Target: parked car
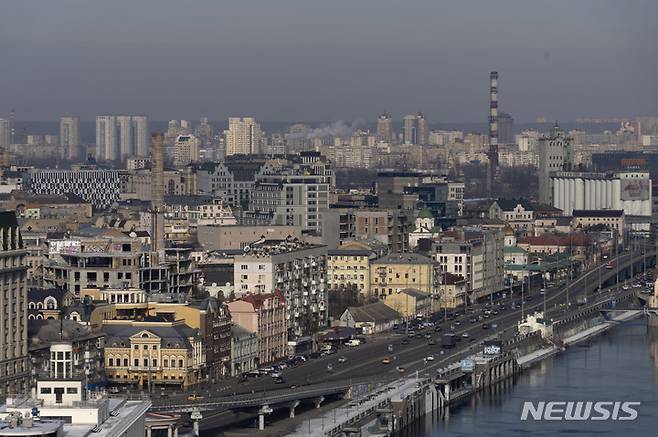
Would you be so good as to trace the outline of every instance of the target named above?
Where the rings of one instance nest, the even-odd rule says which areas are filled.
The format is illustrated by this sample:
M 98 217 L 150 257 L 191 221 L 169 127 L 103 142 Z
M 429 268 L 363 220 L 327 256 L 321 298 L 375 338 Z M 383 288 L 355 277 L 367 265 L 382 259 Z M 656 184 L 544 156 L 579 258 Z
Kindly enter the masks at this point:
M 187 399 L 191 401 L 198 401 L 204 399 L 204 397 L 198 394 L 194 393 L 191 394 L 187 396 L 189 397 Z
M 382 364 L 386 364 L 384 365 L 390 364 L 390 358 L 388 357 L 386 357 L 382 359 Z

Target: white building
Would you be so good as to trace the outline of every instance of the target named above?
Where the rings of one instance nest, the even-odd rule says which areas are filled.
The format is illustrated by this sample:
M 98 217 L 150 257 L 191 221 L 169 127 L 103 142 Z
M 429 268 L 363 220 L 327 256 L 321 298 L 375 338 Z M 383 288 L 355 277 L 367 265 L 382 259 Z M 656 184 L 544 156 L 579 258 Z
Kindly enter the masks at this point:
M 243 154 L 256 154 L 260 153 L 263 139 L 263 134 L 259 124 L 251 117 L 229 117 L 229 128 L 224 132 L 226 139 L 226 155 Z
M 79 196 L 87 202 L 91 203 L 98 208 L 105 208 L 109 206 L 120 198 L 121 172 L 117 170 L 84 169 L 76 170 L 41 169 L 30 169 L 29 174 L 29 189 L 33 192 L 39 194 L 56 194 L 63 195 L 69 193 L 73 193 Z
M 194 135 L 179 135 L 176 139 L 174 145 L 174 154 L 173 158 L 174 164 L 177 168 L 185 166 L 199 159 L 199 141 Z
M 118 116 L 110 115 L 96 117 L 96 159 L 99 161 L 125 161 L 128 157 L 135 156 L 139 156 L 143 157 L 148 156 L 149 150 L 149 141 L 148 118 L 144 116 L 118 115 Z
M 71 160 L 78 160 L 83 158 L 80 148 L 80 118 L 76 116 L 60 117 L 60 144 L 66 155 L 66 159 Z

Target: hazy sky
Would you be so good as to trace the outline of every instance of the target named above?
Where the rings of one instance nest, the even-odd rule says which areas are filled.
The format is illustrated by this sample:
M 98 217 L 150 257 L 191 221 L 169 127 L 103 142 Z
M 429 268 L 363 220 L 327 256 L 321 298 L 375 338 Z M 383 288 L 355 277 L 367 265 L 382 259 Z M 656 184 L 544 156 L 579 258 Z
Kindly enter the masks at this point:
M 658 0 L 398 0 L 206 0 L 102 0 L 2 0 L 0 10 L 0 117 L 7 117 L 12 106 L 19 120 L 46 120 L 73 113 L 88 118 L 105 113 L 144 113 L 155 119 L 211 117 L 215 121 L 231 115 L 251 115 L 266 121 L 374 120 L 385 109 L 399 119 L 404 113 L 422 110 L 431 122 L 484 121 L 488 111 L 488 71 L 499 70 L 500 107 L 522 122 L 540 116 L 564 120 L 585 116 L 626 116 L 658 114 Z

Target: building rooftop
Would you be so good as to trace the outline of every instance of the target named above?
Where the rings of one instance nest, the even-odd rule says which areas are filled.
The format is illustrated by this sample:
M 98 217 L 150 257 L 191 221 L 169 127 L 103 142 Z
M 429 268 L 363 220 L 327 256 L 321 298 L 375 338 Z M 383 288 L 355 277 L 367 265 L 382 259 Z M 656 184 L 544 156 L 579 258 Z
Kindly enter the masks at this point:
M 381 264 L 434 264 L 433 260 L 425 256 L 419 254 L 413 253 L 391 253 L 393 254 L 386 255 L 374 261 L 374 263 Z
M 625 214 L 623 210 L 573 210 L 572 215 L 574 217 L 621 217 Z
M 382 302 L 378 302 L 357 307 L 348 307 L 345 311 L 350 313 L 353 319 L 358 322 L 382 322 L 400 319 L 401 315 L 396 311 Z

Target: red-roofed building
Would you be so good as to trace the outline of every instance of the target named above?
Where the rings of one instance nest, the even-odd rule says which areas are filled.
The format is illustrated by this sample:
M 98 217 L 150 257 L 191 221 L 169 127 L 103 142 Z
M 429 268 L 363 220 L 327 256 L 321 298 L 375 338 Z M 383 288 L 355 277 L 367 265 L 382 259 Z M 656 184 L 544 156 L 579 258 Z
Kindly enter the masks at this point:
M 283 294 L 278 290 L 272 293 L 262 294 L 250 294 L 226 304 L 232 317 L 234 323 L 251 332 L 257 332 L 259 348 L 258 365 L 275 361 L 286 356 L 287 344 L 286 304 Z

